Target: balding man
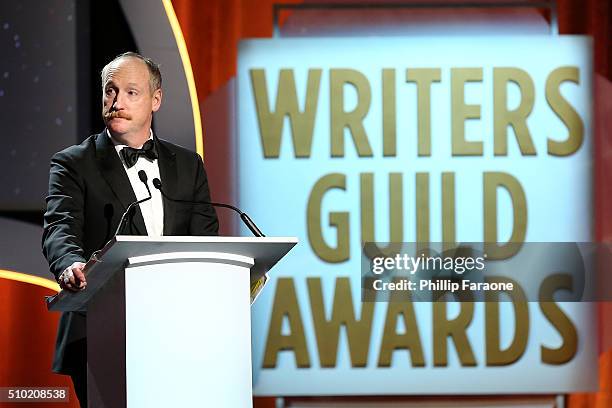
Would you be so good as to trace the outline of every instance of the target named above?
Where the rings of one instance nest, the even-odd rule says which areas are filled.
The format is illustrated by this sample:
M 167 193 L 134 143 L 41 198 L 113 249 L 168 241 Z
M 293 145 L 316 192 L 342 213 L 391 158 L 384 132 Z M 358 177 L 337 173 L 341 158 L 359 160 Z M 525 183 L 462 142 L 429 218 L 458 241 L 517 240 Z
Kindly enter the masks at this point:
M 111 238 L 118 226 L 120 218 L 130 203 L 148 197 L 147 189 L 137 174 L 142 170 L 147 174 L 149 185 L 154 178 L 160 178 L 170 197 L 174 199 L 209 203 L 210 197 L 206 174 L 200 157 L 193 152 L 158 138 L 151 128 L 153 113 L 159 109 L 162 101 L 162 79 L 158 65 L 151 60 L 135 53 L 120 54 L 102 69 L 102 114 L 106 128 L 101 133 L 91 136 L 79 145 L 72 146 L 56 154 L 52 157 L 43 238 L 43 252 L 57 281 L 64 290 L 75 291 L 83 290 L 87 284 L 83 271 L 86 260 Z M 122 228 L 120 234 L 158 236 L 165 235 L 218 235 L 218 220 L 213 207 L 205 204 L 193 206 L 165 200 L 157 189 L 150 185 L 152 199 L 143 203 L 133 211 Z M 86 313 L 69 312 L 62 314 L 59 325 L 53 367 L 53 371 L 71 376 L 81 405 L 87 407 L 86 354 Z

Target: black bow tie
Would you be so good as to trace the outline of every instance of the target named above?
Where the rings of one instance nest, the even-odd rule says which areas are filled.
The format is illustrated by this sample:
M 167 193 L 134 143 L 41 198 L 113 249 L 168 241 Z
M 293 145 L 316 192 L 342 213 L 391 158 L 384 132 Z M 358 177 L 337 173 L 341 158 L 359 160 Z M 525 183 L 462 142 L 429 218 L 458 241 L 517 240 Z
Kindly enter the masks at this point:
M 150 139 L 145 143 L 141 149 L 137 149 L 130 147 L 125 147 L 121 150 L 121 154 L 127 167 L 130 168 L 135 165 L 141 155 L 152 161 L 158 158 L 158 156 L 155 147 L 154 141 Z

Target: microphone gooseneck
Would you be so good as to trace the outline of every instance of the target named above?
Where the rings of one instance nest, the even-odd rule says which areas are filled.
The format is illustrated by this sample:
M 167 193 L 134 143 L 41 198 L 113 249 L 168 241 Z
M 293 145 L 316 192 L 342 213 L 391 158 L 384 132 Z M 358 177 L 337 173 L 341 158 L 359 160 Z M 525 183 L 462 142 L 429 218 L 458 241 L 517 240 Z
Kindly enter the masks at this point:
M 259 237 L 266 237 L 248 215 L 236 207 L 228 204 L 206 201 L 200 202 L 185 200 L 180 200 L 169 197 L 163 190 L 161 181 L 157 178 L 153 178 L 153 186 L 160 191 L 161 195 L 165 198 L 171 201 L 180 203 L 189 204 L 206 204 L 218 207 L 228 208 L 238 213 L 243 223 L 247 226 L 254 236 Z
M 143 202 L 150 200 L 152 197 L 151 192 L 147 183 L 148 178 L 146 173 L 143 169 L 138 172 L 139 179 L 144 183 L 148 193 L 148 197 L 131 203 L 123 214 L 114 235 L 115 236 L 119 235 L 124 226 L 124 225 L 127 220 L 127 216 L 134 207 L 141 204 Z

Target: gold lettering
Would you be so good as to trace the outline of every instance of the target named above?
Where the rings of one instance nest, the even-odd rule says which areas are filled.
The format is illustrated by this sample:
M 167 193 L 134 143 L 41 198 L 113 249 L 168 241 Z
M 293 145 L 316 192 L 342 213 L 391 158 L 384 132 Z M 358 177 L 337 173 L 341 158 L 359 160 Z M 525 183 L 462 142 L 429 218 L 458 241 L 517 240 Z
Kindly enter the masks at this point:
M 416 236 L 417 243 L 429 243 L 430 222 L 429 201 L 429 173 L 416 173 L 416 223 L 417 227 Z
M 359 157 L 372 157 L 373 155 L 363 124 L 363 120 L 367 114 L 369 110 L 371 99 L 371 94 L 370 85 L 366 77 L 361 73 L 355 70 L 349 69 L 332 69 L 330 72 L 330 91 L 331 127 L 331 157 L 344 157 L 345 152 L 344 145 L 344 129 L 348 128 L 352 136 Z M 355 89 L 357 93 L 357 103 L 355 109 L 349 112 L 344 111 L 344 88 L 345 84 L 351 84 Z
M 417 106 L 418 128 L 418 156 L 431 156 L 431 84 L 434 82 L 440 82 L 441 76 L 441 68 L 415 68 L 406 70 L 406 82 L 414 82 L 417 86 Z
M 487 244 L 488 253 L 489 259 L 505 259 L 510 257 L 516 253 L 520 248 L 525 239 L 528 219 L 527 204 L 524 192 L 518 180 L 507 173 L 495 172 L 485 172 L 483 176 L 484 184 L 484 240 Z M 506 189 L 510 195 L 513 211 L 513 224 L 511 237 L 507 243 L 500 245 L 498 244 L 499 240 L 497 226 L 497 193 L 498 187 L 502 187 Z
M 409 299 L 400 301 L 389 301 L 383 332 L 383 336 L 379 354 L 378 367 L 390 367 L 393 354 L 396 350 L 407 350 L 410 354 L 412 366 L 421 367 L 425 367 L 425 361 L 418 326 L 413 304 Z M 404 334 L 397 333 L 397 324 L 400 315 L 404 323 Z
M 392 248 L 396 250 L 398 249 L 390 243 L 402 243 L 403 239 L 403 198 L 402 173 L 391 173 L 389 177 L 389 226 L 390 236 L 388 241 L 390 244 L 383 248 L 377 244 L 378 249 L 383 253 L 389 255 Z M 361 217 L 361 231 L 362 243 L 374 243 L 377 241 L 375 235 L 375 213 L 373 173 L 360 173 Z
M 301 368 L 309 368 L 311 364 L 305 336 L 301 314 L 298 303 L 294 283 L 292 278 L 278 278 L 277 283 L 270 321 L 263 363 L 263 368 L 276 368 L 278 352 L 290 350 L 294 352 L 296 365 Z M 285 317 L 289 320 L 290 334 L 286 335 L 282 335 L 282 324 Z
M 476 362 L 474 354 L 470 346 L 466 331 L 473 318 L 474 306 L 474 302 L 459 302 L 455 303 L 461 308 L 456 318 L 449 320 L 447 314 L 447 302 L 439 300 L 433 303 L 433 336 L 434 366 L 439 367 L 448 365 L 448 359 L 447 340 L 449 336 L 454 343 L 462 366 L 475 366 Z
M 485 282 L 496 283 L 513 283 L 514 290 L 508 293 L 512 300 L 512 304 L 514 309 L 514 319 L 515 325 L 514 336 L 510 345 L 506 348 L 502 349 L 500 343 L 500 303 L 499 298 L 501 294 L 497 291 L 487 291 L 485 295 L 485 317 L 486 325 L 485 329 L 486 343 L 486 356 L 487 366 L 503 366 L 515 363 L 525 353 L 529 331 L 529 313 L 527 300 L 524 292 L 517 282 L 509 278 L 497 277 L 487 277 Z M 507 326 L 509 322 L 503 324 Z
M 536 155 L 536 151 L 527 125 L 527 119 L 533 108 L 535 98 L 533 81 L 527 72 L 518 68 L 494 68 L 493 72 L 494 98 L 494 154 L 497 156 L 503 156 L 507 155 L 507 136 L 508 126 L 512 126 L 522 155 Z M 507 91 L 507 86 L 509 82 L 513 82 L 519 87 L 521 96 L 519 106 L 513 110 L 508 110 L 507 105 L 508 94 Z
M 295 157 L 306 158 L 310 157 L 315 119 L 318 101 L 321 69 L 309 69 L 308 74 L 305 107 L 303 113 L 299 110 L 293 69 L 280 69 L 276 101 L 276 107 L 274 113 L 270 109 L 264 69 L 250 69 L 250 76 L 255 100 L 264 158 L 278 158 L 280 153 L 284 119 L 286 115 L 290 119 L 294 153 Z
M 467 119 L 480 119 L 481 110 L 479 105 L 471 105 L 465 104 L 465 91 L 464 87 L 466 82 L 482 82 L 482 68 L 451 68 L 451 110 L 452 156 L 483 156 L 483 141 L 468 141 L 465 137 L 465 129 L 464 124 Z
M 548 104 L 565 125 L 568 130 L 567 140 L 559 141 L 548 138 L 547 143 L 548 153 L 555 156 L 568 156 L 574 153 L 581 147 L 584 137 L 584 125 L 580 116 L 572 106 L 562 95 L 560 91 L 560 87 L 563 82 L 569 81 L 579 85 L 579 71 L 577 67 L 571 67 L 567 66 L 558 68 L 551 72 L 546 81 L 546 97 Z
M 317 181 L 310 194 L 308 199 L 307 210 L 307 226 L 309 242 L 315 254 L 321 259 L 327 262 L 334 263 L 338 263 L 348 260 L 350 255 L 349 240 L 349 212 L 331 212 L 329 215 L 329 226 L 336 228 L 337 238 L 337 243 L 336 247 L 331 247 L 325 242 L 321 226 L 321 204 L 324 194 L 331 189 L 346 190 L 346 179 L 345 175 L 337 173 L 332 173 L 322 177 Z
M 386 157 L 392 157 L 396 156 L 396 103 L 395 80 L 395 69 L 383 69 L 382 75 L 383 93 L 382 107 L 383 115 L 383 155 Z
M 444 172 L 442 175 L 442 234 L 444 247 L 443 250 L 445 251 L 456 247 L 455 240 L 456 240 L 455 207 L 455 174 L 452 172 Z
M 555 328 L 561 336 L 563 340 L 562 345 L 555 349 L 544 346 L 541 346 L 541 354 L 543 363 L 554 365 L 560 365 L 571 361 L 576 354 L 578 347 L 578 337 L 576 328 L 569 318 L 557 304 L 553 299 L 554 293 L 558 290 L 564 290 L 573 291 L 572 276 L 565 274 L 556 274 L 548 277 L 544 280 L 540 288 L 539 293 L 540 308 L 547 319 Z
M 353 301 L 349 278 L 337 278 L 331 315 L 331 319 L 327 321 L 323 298 L 320 278 L 308 278 L 307 280 L 313 320 L 321 367 L 335 367 L 337 362 L 337 355 L 340 327 L 345 325 L 352 367 L 365 367 L 367 363 L 374 306 L 374 302 L 361 302 L 361 320 L 356 320 L 353 308 Z

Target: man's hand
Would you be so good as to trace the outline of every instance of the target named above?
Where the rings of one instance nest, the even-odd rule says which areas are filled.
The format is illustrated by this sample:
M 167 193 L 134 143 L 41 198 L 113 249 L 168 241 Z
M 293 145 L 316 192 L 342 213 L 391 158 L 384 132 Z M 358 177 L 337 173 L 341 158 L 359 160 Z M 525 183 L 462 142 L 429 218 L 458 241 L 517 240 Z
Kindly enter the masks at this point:
M 75 292 L 82 290 L 86 288 L 87 284 L 85 277 L 83 273 L 83 268 L 85 267 L 85 263 L 81 262 L 75 262 L 65 269 L 62 273 L 59 278 L 60 288 Z

